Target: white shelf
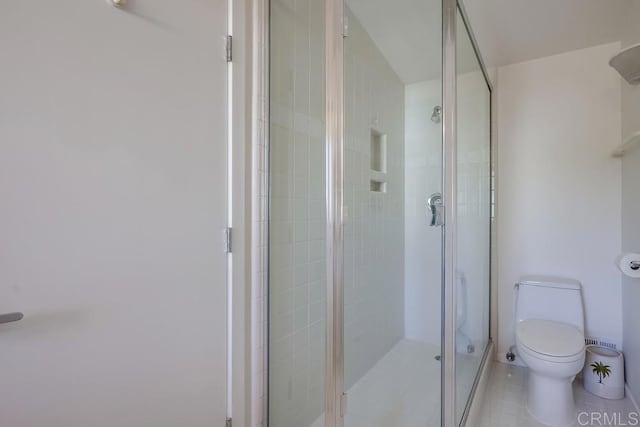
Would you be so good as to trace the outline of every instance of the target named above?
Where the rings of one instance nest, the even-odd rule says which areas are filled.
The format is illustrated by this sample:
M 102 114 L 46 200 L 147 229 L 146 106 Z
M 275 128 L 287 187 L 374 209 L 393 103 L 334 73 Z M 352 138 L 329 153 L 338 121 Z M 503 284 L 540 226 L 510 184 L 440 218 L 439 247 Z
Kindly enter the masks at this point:
M 636 44 L 623 49 L 611 58 L 609 65 L 618 71 L 620 75 L 631 85 L 640 84 L 640 44 Z
M 622 157 L 630 150 L 636 146 L 640 146 L 640 130 L 632 135 L 619 147 L 613 151 L 612 156 L 615 157 Z

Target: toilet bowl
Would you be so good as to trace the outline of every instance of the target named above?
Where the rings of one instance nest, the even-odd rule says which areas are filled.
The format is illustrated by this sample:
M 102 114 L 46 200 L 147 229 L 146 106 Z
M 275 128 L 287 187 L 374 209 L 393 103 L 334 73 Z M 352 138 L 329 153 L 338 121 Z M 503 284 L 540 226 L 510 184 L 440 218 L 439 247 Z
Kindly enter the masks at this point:
M 584 320 L 580 283 L 572 280 L 530 277 L 521 280 L 516 287 L 516 346 L 521 359 L 529 367 L 529 375 L 527 395 L 527 407 L 530 414 L 541 423 L 555 427 L 571 426 L 577 419 L 572 387 L 576 374 L 582 370 L 585 359 Z
M 576 420 L 576 412 L 573 395 L 572 383 L 577 373 L 582 370 L 585 359 L 584 335 L 575 327 L 565 323 L 536 319 L 522 321 L 517 325 L 516 338 L 516 345 L 520 356 L 529 369 L 527 404 L 530 414 L 540 422 L 552 426 L 569 426 Z

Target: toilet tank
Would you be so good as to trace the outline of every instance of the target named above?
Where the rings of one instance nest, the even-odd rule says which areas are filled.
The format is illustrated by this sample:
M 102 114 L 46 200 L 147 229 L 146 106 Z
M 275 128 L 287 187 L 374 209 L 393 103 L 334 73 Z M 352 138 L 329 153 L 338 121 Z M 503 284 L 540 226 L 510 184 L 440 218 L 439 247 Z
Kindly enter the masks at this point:
M 580 282 L 576 280 L 537 276 L 526 276 L 521 278 L 515 289 L 516 295 L 516 321 L 518 322 L 529 319 L 538 319 L 549 320 L 567 323 L 575 326 L 584 332 L 584 312 L 581 288 Z

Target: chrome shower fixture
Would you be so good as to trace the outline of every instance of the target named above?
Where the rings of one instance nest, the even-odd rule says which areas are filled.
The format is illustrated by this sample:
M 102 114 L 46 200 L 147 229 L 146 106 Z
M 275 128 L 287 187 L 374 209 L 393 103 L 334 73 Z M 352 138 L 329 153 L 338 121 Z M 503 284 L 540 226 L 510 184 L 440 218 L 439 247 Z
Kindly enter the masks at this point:
M 436 106 L 433 108 L 433 112 L 431 117 L 431 121 L 435 123 L 440 123 L 441 121 L 441 116 L 442 110 L 441 106 Z

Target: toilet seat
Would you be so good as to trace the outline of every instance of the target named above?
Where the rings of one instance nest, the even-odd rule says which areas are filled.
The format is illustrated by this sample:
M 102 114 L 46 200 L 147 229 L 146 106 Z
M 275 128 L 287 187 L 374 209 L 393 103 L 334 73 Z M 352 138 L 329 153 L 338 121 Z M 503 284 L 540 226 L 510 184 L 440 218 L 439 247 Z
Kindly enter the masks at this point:
M 565 323 L 539 319 L 528 319 L 518 323 L 516 329 L 516 337 L 522 348 L 533 357 L 551 362 L 560 363 L 570 363 L 584 357 L 585 348 L 584 335 L 578 328 L 572 325 Z

